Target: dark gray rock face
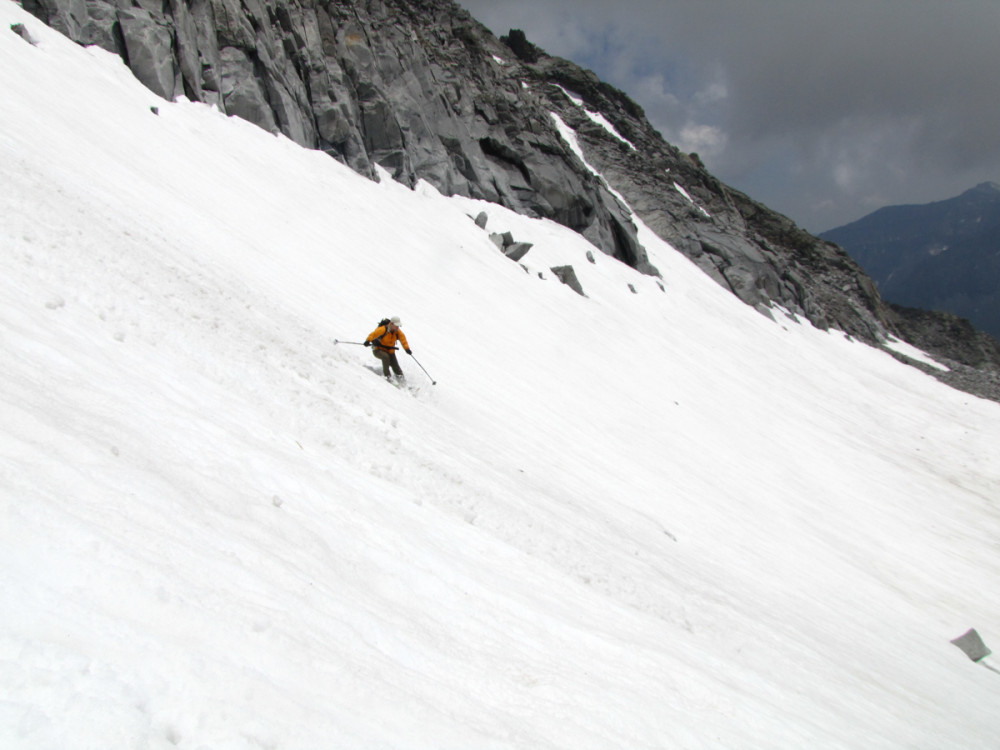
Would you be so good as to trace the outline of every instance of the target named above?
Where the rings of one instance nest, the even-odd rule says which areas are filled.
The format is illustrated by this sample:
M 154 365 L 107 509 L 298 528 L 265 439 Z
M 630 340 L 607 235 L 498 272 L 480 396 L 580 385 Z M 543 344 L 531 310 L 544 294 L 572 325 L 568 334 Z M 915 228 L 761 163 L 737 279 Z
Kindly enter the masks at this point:
M 549 92 L 549 103 L 575 132 L 588 160 L 622 196 L 646 225 L 746 303 L 766 312 L 774 303 L 822 328 L 837 328 L 871 343 L 881 339 L 892 330 L 875 286 L 842 250 L 799 229 L 793 222 L 718 181 L 707 172 L 696 155 L 683 154 L 662 139 L 645 118 L 640 107 L 621 92 L 600 81 L 594 74 L 564 60 L 542 56 L 530 67 Z M 587 113 L 599 113 L 609 120 L 623 140 L 613 137 Z
M 88 9 L 85 0 L 23 0 L 22 7 L 29 12 L 38 17 L 50 26 L 66 36 L 77 41 L 81 41 L 81 33 L 89 17 Z
M 152 14 L 141 8 L 119 9 L 117 16 L 129 64 L 134 74 L 144 85 L 155 93 L 166 99 L 173 99 L 177 75 L 175 63 L 172 53 L 173 35 L 167 26 L 156 23 Z
M 26 0 L 26 8 L 80 43 L 97 44 L 119 54 L 147 87 L 167 100 L 180 96 L 211 103 L 272 132 L 281 132 L 305 147 L 322 149 L 362 173 L 376 178 L 376 164 L 407 185 L 423 178 L 443 192 L 490 200 L 527 215 L 549 218 L 582 233 L 598 247 L 647 273 L 652 273 L 629 214 L 562 142 L 546 109 L 545 98 L 523 85 L 525 73 L 509 49 L 450 0 L 376 0 L 330 3 L 311 0 L 121 0 Z
M 449 0 L 25 0 L 24 7 L 81 44 L 97 44 L 119 55 L 151 90 L 169 100 L 181 96 L 209 103 L 309 148 L 321 149 L 361 173 L 378 180 L 376 165 L 407 185 L 424 178 L 442 192 L 492 201 L 528 216 L 549 218 L 582 234 L 600 250 L 646 274 L 659 275 L 638 240 L 633 214 L 743 301 L 769 315 L 776 305 L 823 328 L 836 328 L 873 344 L 900 332 L 901 318 L 891 313 L 872 282 L 839 247 L 801 231 L 791 221 L 714 179 L 694 154 L 682 154 L 650 126 L 641 108 L 625 95 L 569 61 L 549 56 L 514 31 L 502 41 Z M 553 114 L 576 131 L 586 165 L 563 140 Z M 618 132 L 613 134 L 588 113 L 598 114 Z

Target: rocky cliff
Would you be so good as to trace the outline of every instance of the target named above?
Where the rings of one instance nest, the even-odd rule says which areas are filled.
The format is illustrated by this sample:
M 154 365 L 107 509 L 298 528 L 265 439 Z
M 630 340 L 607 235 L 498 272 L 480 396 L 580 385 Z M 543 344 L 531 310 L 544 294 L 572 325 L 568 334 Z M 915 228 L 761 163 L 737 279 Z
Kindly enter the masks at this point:
M 423 178 L 443 192 L 494 201 L 526 215 L 550 218 L 585 235 L 596 247 L 644 273 L 657 275 L 638 240 L 631 211 L 740 299 L 764 312 L 804 317 L 820 328 L 837 328 L 872 344 L 892 335 L 913 339 L 906 327 L 921 324 L 892 312 L 881 300 L 874 284 L 842 250 L 797 228 L 793 222 L 714 179 L 694 154 L 684 154 L 663 140 L 630 98 L 569 61 L 548 56 L 518 32 L 499 39 L 450 0 L 22 0 L 25 8 L 78 42 L 97 45 L 119 54 L 146 86 L 167 99 L 183 96 L 204 102 L 343 161 L 357 171 L 377 179 L 376 164 L 407 185 Z M 555 115 L 576 131 L 587 165 L 563 141 Z M 995 388 L 1000 355 L 982 370 Z M 936 354 L 954 358 L 947 342 Z
M 82 44 L 95 44 L 120 54 L 143 84 L 166 99 L 182 96 L 214 104 L 223 111 L 285 135 L 303 146 L 325 150 L 357 171 L 375 177 L 375 163 L 406 184 L 424 178 L 446 194 L 459 194 L 500 203 L 522 213 L 549 218 L 581 232 L 598 247 L 647 273 L 653 273 L 636 238 L 629 214 L 564 145 L 544 108 L 544 98 L 524 86 L 520 68 L 501 61 L 513 53 L 464 11 L 447 0 L 374 0 L 367 2 L 319 2 L 312 0 L 141 0 L 25 0 L 24 7 Z

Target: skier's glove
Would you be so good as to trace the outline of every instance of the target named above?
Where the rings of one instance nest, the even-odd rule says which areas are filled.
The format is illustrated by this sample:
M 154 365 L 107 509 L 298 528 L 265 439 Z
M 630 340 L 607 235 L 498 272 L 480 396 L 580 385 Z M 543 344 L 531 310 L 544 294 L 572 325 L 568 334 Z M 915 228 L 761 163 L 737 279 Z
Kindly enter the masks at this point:
M 365 341 L 364 344 L 365 347 L 369 347 L 371 346 L 371 342 L 369 341 Z
M 412 355 L 412 351 L 411 349 L 407 349 L 405 350 L 408 355 Z

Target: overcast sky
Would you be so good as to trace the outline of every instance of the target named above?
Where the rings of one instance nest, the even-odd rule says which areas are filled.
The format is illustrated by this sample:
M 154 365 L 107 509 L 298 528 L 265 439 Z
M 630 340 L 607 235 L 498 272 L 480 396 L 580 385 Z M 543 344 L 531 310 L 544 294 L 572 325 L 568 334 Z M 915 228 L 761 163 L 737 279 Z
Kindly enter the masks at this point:
M 540 48 L 591 69 L 639 103 L 665 139 L 683 150 L 697 152 L 715 176 L 786 215 L 814 234 L 853 221 L 882 206 L 943 200 L 985 181 L 1000 181 L 1000 0 L 564 0 L 457 0 L 498 36 L 518 27 Z

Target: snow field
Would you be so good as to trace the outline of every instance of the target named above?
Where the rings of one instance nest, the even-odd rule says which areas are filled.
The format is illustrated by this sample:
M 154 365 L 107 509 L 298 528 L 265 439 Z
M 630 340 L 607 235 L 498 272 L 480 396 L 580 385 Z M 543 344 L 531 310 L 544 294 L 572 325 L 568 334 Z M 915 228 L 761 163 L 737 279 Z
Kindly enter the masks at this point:
M 947 641 L 973 625 L 996 644 L 1000 411 L 855 342 L 747 309 L 668 247 L 643 235 L 663 281 L 641 276 L 600 254 L 566 229 L 482 203 L 360 178 L 330 159 L 197 104 L 157 101 L 108 53 L 74 46 L 8 2 L 1 27 L 25 22 L 40 45 L 0 33 L 0 171 L 5 186 L 0 221 L 0 592 L 0 745 L 16 748 L 232 748 L 987 747 L 996 735 L 997 676 L 969 663 Z M 414 394 L 383 383 L 370 352 L 332 339 L 361 341 L 383 315 L 399 314 L 415 354 L 439 385 L 401 355 Z M 535 244 L 520 266 L 501 256 L 469 217 L 489 212 L 489 228 Z M 577 269 L 587 299 L 559 284 L 548 269 L 569 262 Z

